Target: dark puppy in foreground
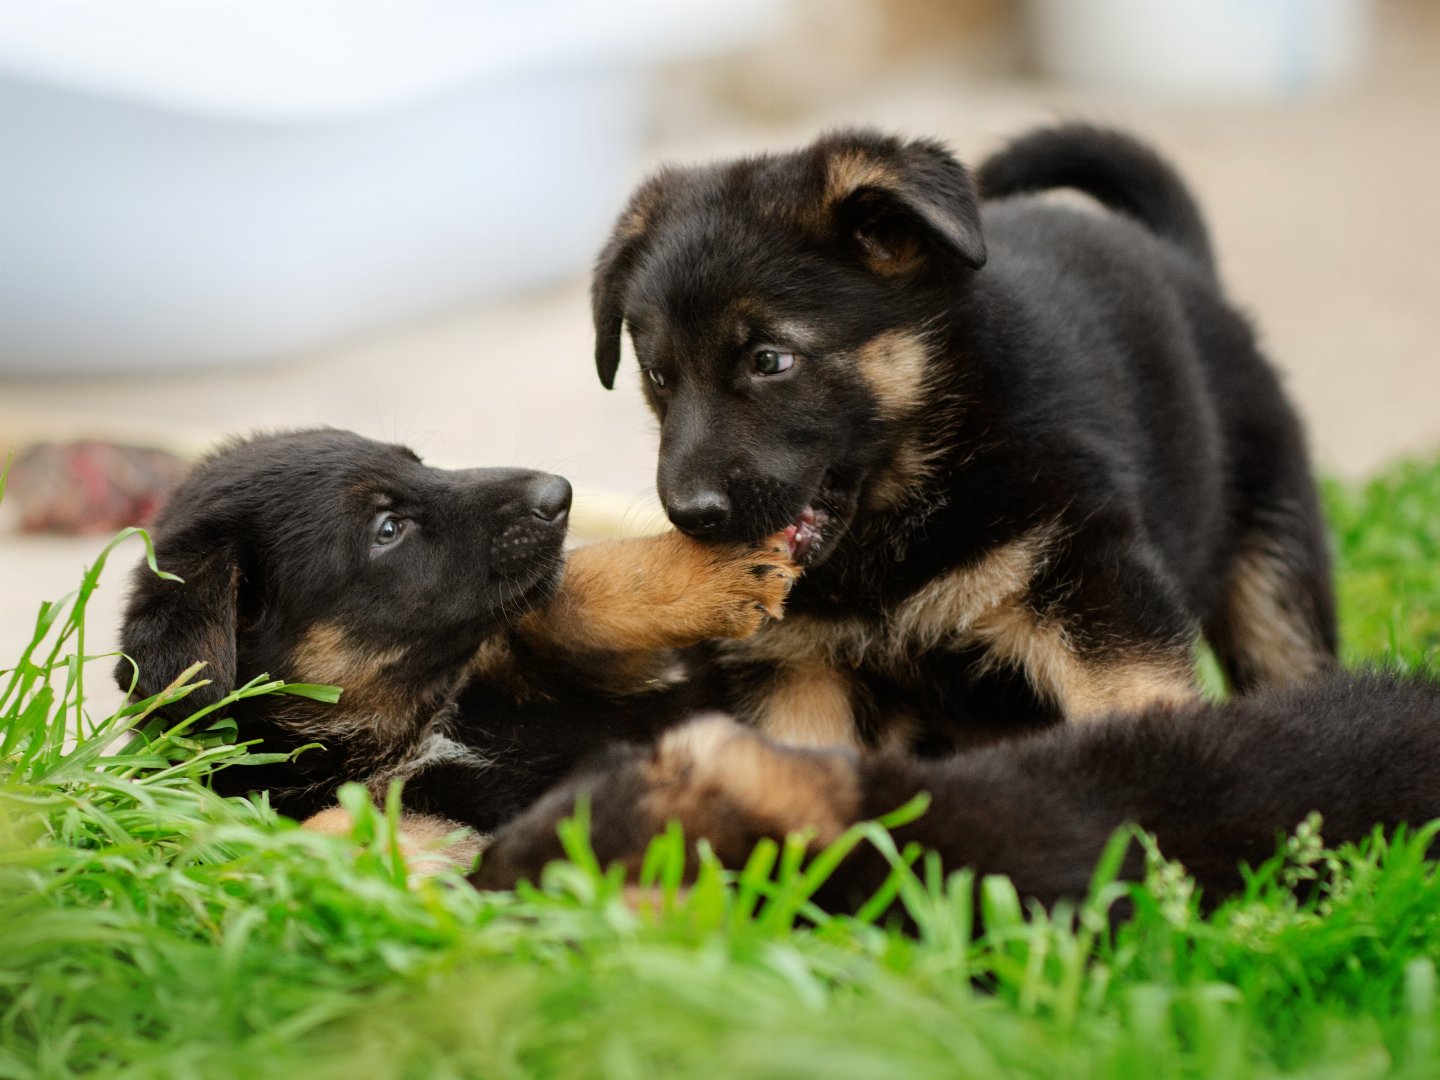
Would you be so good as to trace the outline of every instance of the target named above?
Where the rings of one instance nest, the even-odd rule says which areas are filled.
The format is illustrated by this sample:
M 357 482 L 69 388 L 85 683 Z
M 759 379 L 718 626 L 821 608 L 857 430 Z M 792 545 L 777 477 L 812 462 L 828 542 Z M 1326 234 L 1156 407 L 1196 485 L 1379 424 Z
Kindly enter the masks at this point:
M 688 714 L 704 692 L 687 648 L 705 639 L 751 634 L 767 615 L 778 616 L 794 570 L 781 544 L 713 547 L 677 534 L 584 547 L 565 557 L 563 547 L 572 490 L 563 478 L 524 470 L 431 468 L 406 448 L 325 429 L 237 441 L 201 462 L 174 492 L 153 530 L 158 564 L 184 581 L 163 580 L 139 565 L 123 624 L 119 683 L 140 698 L 160 692 L 199 660 L 208 683 L 166 710 L 178 720 L 262 674 L 292 682 L 335 684 L 344 690 L 338 705 L 274 694 L 229 705 L 241 741 L 260 740 L 259 750 L 287 752 L 320 743 L 282 763 L 224 770 L 214 781 L 225 794 L 265 789 L 278 810 L 302 818 L 330 805 L 340 783 L 362 780 L 379 796 L 394 779 L 406 779 L 405 806 L 488 831 L 527 806 L 590 750 L 616 739 L 643 739 Z
M 1022 717 L 1097 717 L 1118 709 L 1193 700 L 1192 649 L 1203 634 L 1238 690 L 1301 678 L 1331 667 L 1335 652 L 1334 608 L 1324 533 L 1300 427 L 1248 324 L 1222 294 L 1201 216 L 1181 179 L 1147 147 L 1119 133 L 1069 125 L 1025 136 L 971 174 L 940 144 L 844 130 L 793 153 L 660 171 L 636 191 L 599 260 L 593 293 L 599 377 L 612 386 L 627 326 L 661 430 L 658 489 L 672 522 L 698 538 L 737 543 L 784 530 L 805 573 L 789 603 L 789 618 L 726 651 L 742 689 L 734 709 L 779 739 L 814 744 L 913 743 L 919 728 L 962 746 L 1014 728 Z M 1053 188 L 1076 188 L 1102 205 L 1088 209 L 1044 197 Z
M 923 790 L 934 800 L 925 815 L 895 831 L 897 843 L 915 840 L 939 853 L 946 868 L 1009 875 L 1021 894 L 1046 903 L 1085 896 L 1097 860 L 1113 831 L 1131 822 L 1155 834 L 1162 853 L 1186 866 L 1211 902 L 1242 887 L 1241 864 L 1257 865 L 1276 853 L 1276 843 L 1315 810 L 1323 814 L 1323 837 L 1331 845 L 1364 838 L 1375 825 L 1423 824 L 1440 817 L 1440 684 L 1427 680 L 1336 672 L 1291 689 L 1269 689 L 1219 705 L 1156 706 L 1135 715 L 1115 715 L 935 760 L 783 746 L 725 719 L 695 721 L 663 736 L 656 749 L 614 748 L 607 759 L 569 780 L 496 836 L 473 880 L 484 888 L 508 887 L 562 856 L 555 828 L 583 796 L 589 803 L 593 844 L 600 861 L 638 870 L 649 840 L 676 819 L 690 841 L 705 837 L 726 866 L 741 867 L 758 840 L 811 829 L 816 845 L 831 841 L 850 825 L 892 811 Z M 852 910 L 874 893 L 888 873 L 888 864 L 867 844 L 843 862 L 818 899 L 833 910 Z M 1121 875 L 1133 881 L 1143 870 L 1141 853 L 1133 847 Z

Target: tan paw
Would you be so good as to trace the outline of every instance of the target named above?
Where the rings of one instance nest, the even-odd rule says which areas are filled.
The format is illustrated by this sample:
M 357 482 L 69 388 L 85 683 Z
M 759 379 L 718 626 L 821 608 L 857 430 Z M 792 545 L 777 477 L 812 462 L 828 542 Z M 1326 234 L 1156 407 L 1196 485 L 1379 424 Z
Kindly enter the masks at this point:
M 680 824 L 689 845 L 703 839 L 726 867 L 741 867 L 761 838 L 780 840 L 794 833 L 806 834 L 812 847 L 831 843 L 858 819 L 862 807 L 859 758 L 844 751 L 780 747 L 726 717 L 710 716 L 669 731 L 652 750 L 626 746 L 561 783 L 497 833 L 471 880 L 483 889 L 510 889 L 520 880 L 538 881 L 545 864 L 564 857 L 556 830 L 583 799 L 589 807 L 592 849 L 602 865 L 623 864 L 632 874 L 641 868 L 649 842 L 672 822 Z M 656 898 L 637 891 L 627 898 L 634 904 Z
M 700 580 L 711 602 L 706 638 L 743 638 L 754 634 L 766 621 L 783 619 L 785 601 L 801 570 L 789 557 L 787 541 L 781 533 L 753 545 L 705 547 L 706 564 Z

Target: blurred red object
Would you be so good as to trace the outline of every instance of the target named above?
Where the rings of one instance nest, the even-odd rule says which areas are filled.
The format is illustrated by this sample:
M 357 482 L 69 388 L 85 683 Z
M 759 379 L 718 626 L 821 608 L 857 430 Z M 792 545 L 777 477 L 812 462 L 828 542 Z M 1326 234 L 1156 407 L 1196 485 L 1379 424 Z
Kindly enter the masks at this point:
M 185 460 L 169 452 L 156 448 L 89 440 L 63 443 L 37 443 L 23 449 L 14 460 L 4 497 L 20 506 L 22 531 L 74 534 L 105 534 L 128 526 L 148 524 L 159 510 L 167 494 L 188 468 Z

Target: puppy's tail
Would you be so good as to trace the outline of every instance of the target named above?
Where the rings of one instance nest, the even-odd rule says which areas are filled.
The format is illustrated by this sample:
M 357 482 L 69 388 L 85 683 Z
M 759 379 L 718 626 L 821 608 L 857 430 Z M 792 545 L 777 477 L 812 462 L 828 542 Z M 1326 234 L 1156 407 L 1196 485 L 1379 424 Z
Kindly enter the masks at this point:
M 978 170 L 977 178 L 982 195 L 988 199 L 1071 187 L 1090 196 L 1112 210 L 1135 219 L 1158 236 L 1174 244 L 1193 256 L 1213 275 L 1215 269 L 1208 234 L 1196 202 L 1176 172 L 1148 146 L 1120 132 L 1078 123 L 1040 129 L 1023 136 L 989 158 Z

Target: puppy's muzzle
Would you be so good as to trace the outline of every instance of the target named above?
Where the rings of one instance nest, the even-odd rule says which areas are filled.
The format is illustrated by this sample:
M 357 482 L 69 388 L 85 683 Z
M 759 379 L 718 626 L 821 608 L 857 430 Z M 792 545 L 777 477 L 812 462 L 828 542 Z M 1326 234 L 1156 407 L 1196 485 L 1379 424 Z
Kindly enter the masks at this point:
M 510 489 L 511 495 L 506 508 L 495 515 L 510 521 L 493 538 L 490 545 L 491 567 L 497 573 L 509 579 L 528 579 L 537 574 L 546 575 L 552 567 L 563 543 L 572 499 L 572 487 L 566 479 L 549 474 L 536 473 L 517 477 L 520 482 Z

